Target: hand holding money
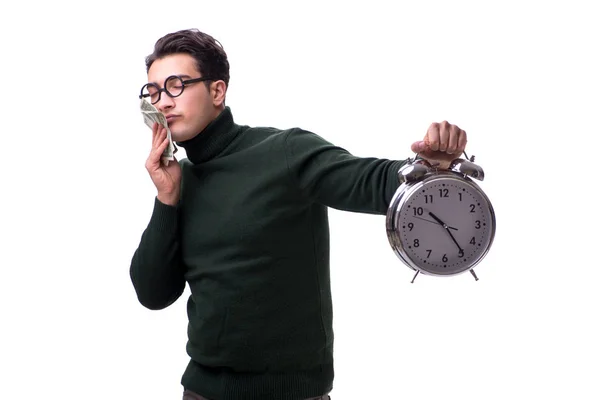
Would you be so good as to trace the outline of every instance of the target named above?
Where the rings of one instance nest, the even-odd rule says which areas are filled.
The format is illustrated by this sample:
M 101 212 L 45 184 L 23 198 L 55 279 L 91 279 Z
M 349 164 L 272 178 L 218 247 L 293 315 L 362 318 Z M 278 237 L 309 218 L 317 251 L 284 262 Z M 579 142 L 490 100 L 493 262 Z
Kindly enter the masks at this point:
M 162 161 L 165 166 L 169 166 L 169 161 L 174 161 L 174 154 L 177 150 L 173 143 L 169 127 L 165 117 L 160 111 L 145 99 L 142 97 L 140 104 L 140 109 L 145 123 L 149 128 L 153 129 L 153 124 L 157 123 L 165 128 L 167 133 L 168 144 L 162 155 Z
M 158 192 L 157 196 L 158 200 L 164 204 L 175 206 L 179 201 L 181 182 L 181 168 L 176 159 L 172 156 L 173 163 L 164 163 L 164 155 L 169 146 L 170 140 L 168 136 L 168 129 L 157 122 L 152 124 L 152 148 L 150 153 L 146 162 L 146 168 Z

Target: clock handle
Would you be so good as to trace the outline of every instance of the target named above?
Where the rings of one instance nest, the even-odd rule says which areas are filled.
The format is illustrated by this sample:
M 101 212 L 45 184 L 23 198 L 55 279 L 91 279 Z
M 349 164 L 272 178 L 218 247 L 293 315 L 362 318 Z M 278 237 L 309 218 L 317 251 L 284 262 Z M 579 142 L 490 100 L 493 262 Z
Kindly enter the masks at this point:
M 484 179 L 484 171 L 480 166 L 469 160 L 459 158 L 452 161 L 449 170 L 483 181 Z M 474 157 L 471 158 L 474 159 Z

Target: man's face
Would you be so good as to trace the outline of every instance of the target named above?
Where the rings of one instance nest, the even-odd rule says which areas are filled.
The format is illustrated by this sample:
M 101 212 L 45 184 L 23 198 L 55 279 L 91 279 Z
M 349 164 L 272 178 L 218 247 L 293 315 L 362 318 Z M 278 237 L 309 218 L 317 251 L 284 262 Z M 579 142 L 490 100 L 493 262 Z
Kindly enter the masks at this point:
M 160 99 L 154 106 L 165 115 L 174 141 L 184 141 L 193 138 L 205 128 L 222 110 L 222 103 L 215 94 L 213 90 L 207 88 L 203 81 L 190 84 L 186 84 L 182 94 L 178 97 L 172 98 L 164 92 L 161 93 Z M 198 78 L 202 75 L 197 70 L 194 58 L 188 54 L 173 54 L 153 62 L 148 72 L 148 82 L 153 83 L 163 88 L 165 79 L 173 75 L 179 76 L 184 80 Z

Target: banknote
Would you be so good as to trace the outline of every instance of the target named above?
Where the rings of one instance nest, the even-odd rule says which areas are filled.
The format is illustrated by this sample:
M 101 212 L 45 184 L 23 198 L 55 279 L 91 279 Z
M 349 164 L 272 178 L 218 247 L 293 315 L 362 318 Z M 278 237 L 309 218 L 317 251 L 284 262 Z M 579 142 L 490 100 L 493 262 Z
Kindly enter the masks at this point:
M 161 159 L 164 165 L 168 165 L 169 161 L 174 161 L 174 154 L 178 151 L 172 140 L 171 133 L 166 119 L 160 111 L 144 98 L 142 98 L 140 104 L 140 110 L 143 116 L 144 122 L 151 130 L 153 125 L 156 122 L 167 128 L 167 136 L 169 143 L 162 155 Z

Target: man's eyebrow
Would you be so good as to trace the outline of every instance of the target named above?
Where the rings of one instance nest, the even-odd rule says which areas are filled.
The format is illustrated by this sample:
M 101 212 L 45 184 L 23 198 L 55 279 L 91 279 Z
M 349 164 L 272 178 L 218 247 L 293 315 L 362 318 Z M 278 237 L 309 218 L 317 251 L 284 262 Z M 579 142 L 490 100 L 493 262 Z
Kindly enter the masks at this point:
M 175 76 L 179 77 L 183 79 L 186 79 L 193 78 L 189 75 L 185 74 L 174 74 L 169 76 Z M 153 84 L 157 86 L 160 84 L 154 81 L 152 82 L 146 82 L 149 84 Z M 163 84 L 164 84 L 164 81 L 160 83 Z

